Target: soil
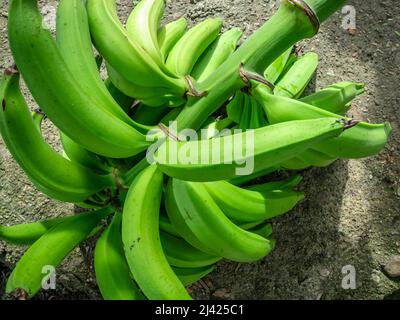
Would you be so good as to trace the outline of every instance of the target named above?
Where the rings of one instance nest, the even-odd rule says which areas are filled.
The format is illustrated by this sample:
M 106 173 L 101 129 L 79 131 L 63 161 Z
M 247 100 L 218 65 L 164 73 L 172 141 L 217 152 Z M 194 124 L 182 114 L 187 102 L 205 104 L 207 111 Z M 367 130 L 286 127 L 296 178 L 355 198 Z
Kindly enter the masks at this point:
M 277 247 L 267 258 L 260 262 L 251 264 L 224 262 L 218 264 L 215 271 L 191 289 L 195 298 L 212 299 L 400 299 L 400 282 L 384 274 L 384 267 L 392 258 L 400 254 L 400 96 L 398 87 L 400 70 L 400 9 L 396 0 L 353 0 L 348 2 L 356 9 L 356 30 L 345 30 L 341 24 L 347 15 L 339 12 L 323 25 L 320 34 L 313 39 L 301 42 L 299 47 L 303 51 L 316 51 L 320 57 L 320 67 L 309 90 L 319 89 L 331 83 L 348 80 L 366 83 L 366 93 L 356 100 L 349 114 L 355 118 L 378 123 L 389 121 L 393 127 L 393 134 L 387 147 L 377 156 L 362 160 L 338 161 L 327 168 L 314 168 L 304 172 L 304 181 L 301 186 L 307 195 L 306 200 L 288 214 L 273 221 Z M 38 193 L 12 159 L 4 144 L 0 141 L 0 223 L 5 224 L 19 223 L 73 213 L 74 208 L 70 205 L 51 200 Z M 255 0 L 176 0 L 167 2 L 166 22 L 184 15 L 194 24 L 209 16 L 219 16 L 225 19 L 225 28 L 236 26 L 242 29 L 246 36 L 259 27 L 277 9 L 277 1 Z M 82 252 L 92 247 L 88 244 L 73 252 L 57 271 L 57 289 L 41 292 L 35 299 L 100 299 L 92 271 Z M 6 277 L 24 249 L 0 242 L 0 295 Z M 8 47 L 6 29 L 7 14 L 6 9 L 7 1 L 3 2 L 0 19 L 1 69 L 11 64 L 12 59 Z M 356 287 L 352 289 L 343 289 L 342 282 L 348 266 L 353 266 L 356 274 Z M 53 24 L 57 1 L 42 1 L 47 23 Z M 59 149 L 58 134 L 50 123 L 46 122 L 46 137 L 53 146 Z M 131 0 L 118 0 L 121 16 L 126 17 L 132 7 Z M 30 105 L 35 108 L 34 100 L 27 95 Z

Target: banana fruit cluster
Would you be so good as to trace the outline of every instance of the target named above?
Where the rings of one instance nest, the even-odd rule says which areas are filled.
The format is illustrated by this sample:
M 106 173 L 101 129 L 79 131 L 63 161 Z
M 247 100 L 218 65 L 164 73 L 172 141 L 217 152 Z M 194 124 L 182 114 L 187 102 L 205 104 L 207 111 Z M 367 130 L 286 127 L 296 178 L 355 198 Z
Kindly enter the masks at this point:
M 352 120 L 345 116 L 355 98 L 364 91 L 364 84 L 349 82 L 337 83 L 308 96 L 303 94 L 318 65 L 318 56 L 311 52 L 298 57 L 293 48 L 296 42 L 315 33 L 317 21 L 323 21 L 346 1 L 325 0 L 281 1 L 281 7 L 273 18 L 240 45 L 241 31 L 236 27 L 221 33 L 223 22 L 220 18 L 209 18 L 190 28 L 185 17 L 160 26 L 165 8 L 165 0 L 141 0 L 134 8 L 124 25 L 119 18 L 115 0 L 59 0 L 55 38 L 43 24 L 37 0 L 9 0 L 8 35 L 15 65 L 5 70 L 0 83 L 0 132 L 9 151 L 39 191 L 54 199 L 72 203 L 88 210 L 84 213 L 12 226 L 0 225 L 0 240 L 29 247 L 9 277 L 6 292 L 20 298 L 32 298 L 42 287 L 44 266 L 57 267 L 72 250 L 89 237 L 97 237 L 94 258 L 96 278 L 102 296 L 107 300 L 191 299 L 186 287 L 212 272 L 216 263 L 223 259 L 249 263 L 265 258 L 275 247 L 270 220 L 288 212 L 306 197 L 299 189 L 301 174 L 290 174 L 288 179 L 268 181 L 267 175 L 278 170 L 301 170 L 312 166 L 325 167 L 340 158 L 357 159 L 377 154 L 386 144 L 391 131 L 390 124 L 371 124 Z M 58 153 L 43 139 L 42 122 L 49 120 L 59 129 L 63 153 Z M 176 120 L 195 133 L 206 132 L 200 139 L 187 141 L 169 130 L 167 126 Z M 20 76 L 41 109 L 31 113 L 20 88 Z M 238 177 L 238 165 L 251 161 L 252 172 Z M 180 154 L 195 150 L 190 159 L 173 157 L 171 149 Z M 165 160 L 153 162 L 147 157 L 152 149 L 154 158 Z M 252 132 L 252 148 L 248 149 L 248 132 Z M 246 141 L 241 146 L 234 141 Z M 227 162 L 225 156 L 235 161 Z

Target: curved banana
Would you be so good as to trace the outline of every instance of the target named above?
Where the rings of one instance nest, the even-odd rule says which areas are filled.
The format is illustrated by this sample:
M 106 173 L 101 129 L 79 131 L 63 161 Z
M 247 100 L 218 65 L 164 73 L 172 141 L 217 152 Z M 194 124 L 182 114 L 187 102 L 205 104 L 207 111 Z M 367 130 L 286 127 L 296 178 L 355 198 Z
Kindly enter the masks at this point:
M 113 98 L 123 110 L 128 114 L 130 110 L 134 103 L 134 98 L 130 97 L 126 95 L 117 88 L 112 82 L 110 78 L 107 78 L 104 82 L 105 85 L 107 89 Z
M 71 217 L 63 217 L 49 220 L 21 224 L 9 226 L 0 225 L 0 239 L 14 244 L 21 245 L 31 245 L 37 240 L 45 233 L 54 226 L 67 219 Z
M 304 55 L 297 60 L 290 68 L 287 72 L 282 78 L 276 85 L 274 90 L 274 94 L 280 96 L 292 98 L 296 98 L 300 96 L 303 92 L 312 78 L 317 68 L 318 64 L 318 54 L 311 52 Z
M 167 89 L 170 93 L 179 97 L 184 96 L 187 90 L 187 84 L 184 78 L 174 78 L 166 74 L 139 43 L 130 36 L 119 20 L 116 11 L 115 0 L 87 0 L 87 7 L 91 34 L 97 49 L 112 67 L 127 80 L 139 86 L 148 87 L 159 87 Z
M 165 62 L 171 50 L 174 46 L 185 33 L 187 28 L 187 24 L 188 24 L 186 19 L 183 17 L 175 21 L 169 23 L 165 25 L 158 30 L 158 41 L 163 60 Z
M 175 45 L 170 52 L 166 61 L 166 66 L 170 71 L 179 76 L 186 76 L 190 74 L 195 64 L 203 53 L 217 37 L 221 29 L 223 23 L 221 19 L 214 18 L 209 18 L 198 24 L 186 32 Z
M 264 78 L 268 81 L 273 84 L 275 84 L 284 71 L 285 67 L 287 64 L 293 50 L 293 46 L 292 46 L 276 59 L 264 72 Z
M 251 125 L 252 109 L 252 105 L 251 98 L 248 94 L 243 94 L 243 99 L 242 101 L 243 105 L 243 109 L 240 120 L 238 128 L 242 130 L 245 130 L 250 129 Z
M 242 31 L 237 28 L 232 28 L 218 37 L 206 50 L 199 59 L 196 63 L 191 74 L 194 79 L 198 82 L 205 80 L 209 76 L 236 50 L 238 42 L 242 35 Z
M 129 190 L 124 206 L 122 222 L 122 238 L 124 245 L 125 254 L 131 271 L 135 280 L 148 299 L 190 299 L 189 295 L 176 276 L 169 265 L 161 247 L 159 232 L 159 214 L 163 183 L 163 174 L 153 165 L 142 171 L 133 182 Z
M 313 106 L 318 107 L 327 111 L 338 114 L 345 114 L 349 109 L 351 105 L 351 101 L 361 94 L 365 92 L 365 85 L 361 83 L 345 82 L 339 82 L 331 85 L 325 88 L 320 91 L 306 97 L 299 99 L 300 101 Z
M 226 106 L 228 118 L 230 119 L 236 123 L 239 124 L 241 119 L 244 107 L 244 93 L 240 91 L 237 91 L 234 96 L 227 106 L 227 108 Z
M 89 94 L 91 98 L 98 101 L 98 105 L 128 124 L 138 129 L 135 124 L 113 98 L 101 78 L 93 51 L 86 9 L 83 0 L 60 0 L 57 11 L 56 28 L 57 42 L 60 52 L 66 64 L 81 87 Z
M 66 135 L 60 131 L 60 138 L 63 149 L 68 158 L 72 161 L 80 164 L 97 172 L 101 174 L 109 173 L 113 170 L 105 163 L 95 154 L 85 149 Z
M 312 148 L 333 158 L 347 158 L 354 159 L 366 157 L 374 155 L 378 153 L 383 149 L 387 142 L 392 130 L 389 123 L 375 125 L 363 122 L 361 122 L 345 132 L 338 138 L 327 140 L 321 143 L 315 144 Z M 269 94 L 265 91 L 258 87 L 253 93 L 262 104 L 269 120 L 271 124 L 283 122 L 290 124 L 294 120 L 314 119 L 324 117 L 342 117 L 328 111 L 294 100 Z M 347 118 L 342 121 L 350 121 Z
M 259 192 L 245 189 L 235 186 L 225 181 L 219 181 L 217 182 L 207 182 L 203 184 L 215 202 L 228 218 L 241 222 L 252 222 L 269 219 L 284 214 L 290 210 L 300 201 L 304 199 L 304 193 L 290 190 L 276 190 Z
M 250 135 L 246 132 L 207 140 L 183 142 L 179 142 L 168 139 L 160 146 L 154 158 L 161 170 L 171 177 L 193 181 L 215 181 L 236 178 L 238 166 L 247 163 L 249 171 L 258 172 L 268 168 L 274 167 L 284 161 L 292 158 L 316 144 L 322 141 L 339 136 L 348 128 L 342 121 L 338 121 L 338 115 L 330 118 L 286 122 L 257 129 Z M 226 148 L 232 148 L 233 152 L 227 152 Z
M 214 266 L 204 266 L 206 267 L 192 268 L 184 268 L 172 267 L 173 270 L 176 275 L 182 283 L 185 286 L 189 286 L 194 283 L 198 281 L 210 273 L 214 270 Z
M 181 237 L 179 233 L 174 227 L 166 214 L 160 214 L 159 218 L 160 230 L 171 235 L 179 238 Z
M 302 176 L 298 174 L 295 174 L 290 177 L 286 179 L 277 181 L 270 182 L 262 184 L 252 185 L 248 187 L 244 187 L 248 190 L 261 192 L 279 190 L 290 188 L 293 188 L 299 185 L 302 180 Z
M 3 139 L 14 158 L 25 172 L 36 187 L 42 192 L 55 199 L 68 202 L 80 202 L 85 200 L 95 193 L 103 189 L 116 187 L 112 175 L 98 175 L 94 172 L 76 163 L 69 161 L 64 158 L 50 147 L 43 138 L 36 125 L 33 119 L 19 87 L 19 75 L 14 73 L 10 75 L 5 75 L 1 81 L 1 86 L 0 99 L 2 102 L 2 108 L 0 111 L 0 129 Z
M 40 290 L 44 276 L 42 272 L 44 266 L 50 266 L 57 267 L 72 250 L 81 242 L 87 238 L 87 237 L 100 221 L 114 211 L 113 207 L 108 207 L 97 211 L 75 216 L 65 221 L 58 224 L 52 228 L 36 241 L 25 253 L 17 263 L 7 283 L 7 293 L 10 293 L 17 289 L 22 290 L 27 294 L 28 298 L 32 297 Z
M 113 85 L 120 91 L 127 96 L 140 100 L 145 104 L 149 106 L 156 107 L 165 106 L 169 100 L 173 100 L 175 99 L 183 103 L 185 100 L 182 95 L 181 97 L 170 95 L 168 89 L 159 87 L 144 87 L 131 82 L 125 78 L 120 74 L 108 63 L 106 63 L 109 78 Z
M 66 64 L 49 30 L 44 29 L 42 23 L 42 17 L 38 9 L 36 1 L 26 0 L 13 0 L 10 4 L 8 20 L 8 31 L 10 46 L 18 67 L 21 72 L 28 87 L 36 101 L 48 117 L 59 129 L 89 150 L 100 155 L 117 158 L 130 157 L 146 149 L 149 145 L 144 136 L 132 127 L 101 107 L 79 84 Z
M 246 231 L 237 226 L 227 218 L 208 193 L 204 185 L 200 183 L 186 182 L 174 179 L 170 179 L 165 196 L 167 213 L 171 221 L 177 230 L 181 233 L 183 238 L 193 246 L 210 255 L 219 256 L 235 261 L 242 262 L 249 262 L 258 260 L 266 256 L 271 249 L 270 243 L 268 240 L 257 235 Z
M 165 9 L 165 0 L 140 0 L 129 15 L 126 24 L 126 30 L 131 39 L 144 49 L 153 60 L 160 66 L 164 66 L 162 55 L 158 41 L 158 33 L 159 25 Z
M 42 132 L 42 123 L 45 118 L 46 118 L 45 114 L 40 111 L 34 111 L 31 113 L 33 121 L 35 125 L 35 126 L 40 133 Z
M 145 298 L 137 286 L 134 282 L 125 258 L 122 241 L 121 230 L 122 213 L 116 213 L 111 223 L 97 241 L 94 254 L 94 265 L 97 283 L 104 300 L 144 300 Z
M 149 125 L 154 126 L 158 124 L 159 124 L 162 119 L 171 109 L 167 107 L 160 107 L 156 108 L 147 106 L 148 105 L 141 104 L 135 108 L 136 110 L 132 118 L 133 119 L 137 122 L 145 125 Z
M 194 268 L 210 266 L 223 258 L 212 256 L 201 251 L 195 248 L 187 242 L 181 238 L 176 237 L 165 232 L 160 231 L 160 238 L 163 249 L 168 261 L 171 266 L 185 268 Z

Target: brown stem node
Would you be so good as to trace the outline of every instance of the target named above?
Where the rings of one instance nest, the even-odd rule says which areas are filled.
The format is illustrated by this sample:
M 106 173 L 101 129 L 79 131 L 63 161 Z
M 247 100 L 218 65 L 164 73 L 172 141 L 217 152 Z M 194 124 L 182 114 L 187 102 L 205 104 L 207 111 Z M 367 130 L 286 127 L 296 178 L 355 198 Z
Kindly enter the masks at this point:
M 314 28 L 315 32 L 315 34 L 317 34 L 320 28 L 320 22 L 318 17 L 311 7 L 303 0 L 288 0 L 289 3 L 301 9 L 307 16 L 310 20 Z

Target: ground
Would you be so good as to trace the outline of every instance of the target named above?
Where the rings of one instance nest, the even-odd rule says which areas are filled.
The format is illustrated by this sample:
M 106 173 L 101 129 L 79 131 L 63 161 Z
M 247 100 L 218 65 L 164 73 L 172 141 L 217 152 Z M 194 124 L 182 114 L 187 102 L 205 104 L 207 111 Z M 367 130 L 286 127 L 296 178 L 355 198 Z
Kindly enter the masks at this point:
M 305 172 L 302 188 L 307 194 L 306 200 L 284 217 L 275 219 L 273 223 L 277 246 L 273 253 L 259 263 L 243 264 L 220 262 L 215 271 L 192 290 L 195 298 L 267 299 L 400 299 L 400 282 L 387 277 L 382 268 L 393 257 L 400 254 L 400 138 L 399 134 L 400 116 L 399 71 L 400 61 L 400 10 L 396 0 L 373 1 L 353 0 L 348 3 L 356 9 L 356 29 L 348 31 L 342 28 L 342 22 L 346 15 L 339 12 L 323 25 L 318 36 L 299 45 L 302 51 L 314 50 L 320 57 L 320 67 L 312 85 L 316 89 L 337 81 L 350 80 L 366 83 L 366 94 L 356 100 L 350 113 L 354 118 L 376 122 L 390 122 L 394 129 L 389 145 L 377 156 L 362 160 L 338 161 L 328 168 L 315 168 Z M 36 191 L 10 156 L 4 145 L 0 141 L 0 224 L 11 224 L 68 214 L 74 210 L 73 206 L 50 200 Z M 184 15 L 193 23 L 211 16 L 224 17 L 226 27 L 238 26 L 248 35 L 262 24 L 275 10 L 277 1 L 257 0 L 168 0 L 166 22 Z M 100 299 L 89 262 L 82 258 L 82 247 L 74 252 L 57 271 L 57 290 L 40 293 L 37 299 Z M 24 249 L 0 243 L 0 293 L 4 286 L 3 281 Z M 1 68 L 8 66 L 12 60 L 8 47 L 6 31 L 6 1 L 4 1 L 0 19 L 1 36 Z M 356 269 L 356 288 L 348 290 L 342 289 L 343 267 L 351 265 Z M 57 1 L 42 1 L 48 23 L 52 23 Z M 48 141 L 57 147 L 58 135 L 48 122 L 46 128 Z M 121 16 L 126 17 L 132 5 L 130 0 L 118 0 Z

